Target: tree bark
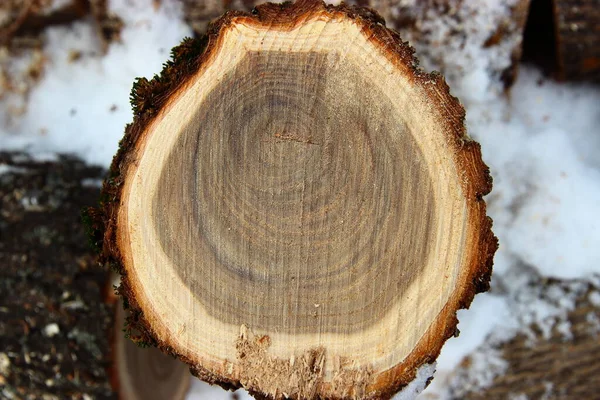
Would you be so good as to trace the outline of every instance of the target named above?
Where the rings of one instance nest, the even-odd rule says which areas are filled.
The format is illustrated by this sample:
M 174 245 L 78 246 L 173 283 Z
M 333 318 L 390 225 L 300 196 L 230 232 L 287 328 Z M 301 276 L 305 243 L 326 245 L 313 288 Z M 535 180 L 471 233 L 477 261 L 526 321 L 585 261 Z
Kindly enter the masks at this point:
M 124 399 L 183 399 L 190 377 L 185 365 L 162 354 L 155 349 L 138 349 L 123 338 L 122 308 L 118 306 L 106 271 L 98 266 L 88 246 L 85 233 L 79 217 L 81 208 L 95 203 L 99 195 L 99 183 L 105 174 L 100 168 L 87 166 L 74 158 L 62 157 L 56 162 L 37 162 L 22 154 L 0 153 L 0 266 L 0 393 L 0 397 L 7 399 Z M 152 378 L 139 382 L 139 373 Z
M 503 399 L 525 397 L 531 399 L 588 399 L 597 398 L 600 388 L 600 381 L 596 378 L 600 373 L 600 280 L 595 283 L 584 280 L 550 280 L 541 278 L 532 280 L 534 290 L 539 290 L 543 297 L 547 293 L 564 293 L 565 297 L 576 298 L 575 308 L 567 314 L 566 323 L 560 320 L 552 322 L 550 333 L 545 333 L 535 324 L 519 327 L 521 332 L 510 340 L 492 345 L 496 352 L 506 363 L 503 373 L 495 377 L 486 388 L 480 387 L 481 373 L 485 366 L 481 365 L 482 360 L 468 355 L 455 370 L 448 383 L 450 398 L 479 400 L 490 399 Z M 476 365 L 479 376 L 470 370 L 471 365 Z M 566 301 L 563 297 L 558 301 Z
M 0 4 L 0 45 L 10 45 L 13 38 L 26 37 L 36 37 L 47 28 L 56 25 L 66 25 L 83 18 L 91 13 L 95 23 L 99 38 L 105 51 L 109 43 L 119 39 L 122 22 L 119 18 L 109 13 L 107 0 L 72 0 L 66 1 L 51 0 L 47 1 L 33 0 L 8 0 Z
M 5 45 L 15 36 L 22 35 L 36 35 L 49 26 L 70 23 L 83 17 L 89 12 L 89 4 L 84 0 L 74 0 L 62 3 L 56 6 L 54 1 L 43 2 L 38 0 L 9 0 L 0 5 L 0 44 Z
M 190 375 L 185 364 L 166 355 L 155 348 L 148 348 L 142 349 L 123 334 L 127 312 L 123 308 L 122 302 L 111 285 L 108 295 L 108 303 L 114 306 L 114 325 L 112 334 L 111 381 L 113 389 L 117 392 L 120 400 L 160 400 L 167 399 L 180 400 L 185 399 L 190 383 Z M 113 276 L 111 283 L 118 285 L 119 277 Z
M 102 226 L 94 240 L 103 248 L 103 260 L 112 264 L 123 277 L 120 292 L 133 312 L 127 326 L 140 334 L 137 339 L 183 359 L 201 379 L 230 388 L 244 387 L 257 394 L 273 398 L 387 398 L 413 380 L 418 368 L 435 360 L 445 340 L 456 333 L 456 310 L 468 306 L 476 292 L 487 290 L 496 243 L 482 197 L 491 190 L 491 180 L 477 144 L 465 136 L 464 111 L 439 74 L 427 74 L 419 70 L 411 49 L 372 10 L 344 5 L 331 7 L 314 0 L 282 5 L 264 4 L 251 13 L 231 12 L 216 21 L 203 38 L 182 42 L 160 76 L 150 81 L 138 79 L 131 94 L 135 118 L 128 128 L 103 189 Z
M 600 81 L 600 2 L 596 0 L 553 0 L 554 21 L 556 40 L 559 78 L 567 80 L 589 80 Z

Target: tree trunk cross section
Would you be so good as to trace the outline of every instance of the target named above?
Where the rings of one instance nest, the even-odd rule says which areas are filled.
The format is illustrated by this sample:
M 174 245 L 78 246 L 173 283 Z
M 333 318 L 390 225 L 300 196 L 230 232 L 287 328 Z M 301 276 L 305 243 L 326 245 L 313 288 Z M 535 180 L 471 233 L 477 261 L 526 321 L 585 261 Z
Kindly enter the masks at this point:
M 411 381 L 420 365 L 434 362 L 444 341 L 456 332 L 456 310 L 468 306 L 476 292 L 487 289 L 496 242 L 482 197 L 491 190 L 491 180 L 477 144 L 465 136 L 464 111 L 440 76 L 419 71 L 410 47 L 371 10 L 310 0 L 284 5 L 266 4 L 249 13 L 229 12 L 212 24 L 204 38 L 182 42 L 159 78 L 137 81 L 132 96 L 136 118 L 128 128 L 103 191 L 103 256 L 123 274 L 122 292 L 137 316 L 129 322 L 148 341 L 188 362 L 198 377 L 230 388 L 241 387 L 272 398 L 387 398 Z

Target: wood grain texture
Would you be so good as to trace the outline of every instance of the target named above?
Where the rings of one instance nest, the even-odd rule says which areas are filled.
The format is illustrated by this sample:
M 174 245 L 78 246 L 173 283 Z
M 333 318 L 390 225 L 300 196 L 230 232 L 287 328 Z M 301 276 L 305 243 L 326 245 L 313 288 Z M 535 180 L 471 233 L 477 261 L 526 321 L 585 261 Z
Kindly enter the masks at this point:
M 414 379 L 417 367 L 435 360 L 444 341 L 456 332 L 456 309 L 467 307 L 477 291 L 487 290 L 496 243 L 482 198 L 492 185 L 478 146 L 465 135 L 463 107 L 450 94 L 442 76 L 418 71 L 411 49 L 370 10 L 346 6 L 328 6 L 318 1 L 302 1 L 292 4 L 259 6 L 251 14 L 231 11 L 212 24 L 204 38 L 186 41 L 173 50 L 173 60 L 154 81 L 138 80 L 131 95 L 136 119 L 128 128 L 103 190 L 103 228 L 99 236 L 105 261 L 112 263 L 124 277 L 120 290 L 133 311 L 129 324 L 144 340 L 186 361 L 200 378 L 230 388 L 242 387 L 275 398 L 386 398 Z
M 392 118 L 394 110 L 381 91 L 367 88 L 371 85 L 357 70 L 354 63 L 342 63 L 331 72 L 331 57 L 322 51 L 291 54 L 281 51 L 250 52 L 243 60 L 212 89 L 180 136 L 164 163 L 150 207 L 157 240 L 180 280 L 215 318 L 238 327 L 245 323 L 255 329 L 312 334 L 327 333 L 350 333 L 367 328 L 389 311 L 398 296 L 402 296 L 426 264 L 432 242 L 439 240 L 432 227 L 436 212 L 431 181 L 422 156 L 402 118 Z M 181 169 L 194 172 L 182 176 Z M 198 265 L 207 269 L 198 274 Z M 232 292 L 234 298 L 223 297 Z
M 500 355 L 507 363 L 505 371 L 494 379 L 488 388 L 478 388 L 477 379 L 467 372 L 469 367 L 475 361 L 469 356 L 454 370 L 455 378 L 451 379 L 450 399 L 504 399 L 524 397 L 531 399 L 597 399 L 600 392 L 600 381 L 598 377 L 600 373 L 600 305 L 596 299 L 598 295 L 598 287 L 585 281 L 566 281 L 552 280 L 541 286 L 545 292 L 555 290 L 568 293 L 575 286 L 573 293 L 577 293 L 576 307 L 568 313 L 568 336 L 565 336 L 565 329 L 560 329 L 560 322 L 554 325 L 549 335 L 545 336 L 536 324 L 524 327 L 529 333 L 521 334 L 506 342 L 494 345 Z
M 190 383 L 191 376 L 185 364 L 161 352 L 155 348 L 141 348 L 125 337 L 122 330 L 124 325 L 126 312 L 120 299 L 110 296 L 115 311 L 114 330 L 112 340 L 112 356 L 111 383 L 120 400 L 181 400 L 185 399 Z
M 553 0 L 554 22 L 557 49 L 556 47 L 559 78 L 564 79 L 578 80 L 582 79 L 600 81 L 600 0 Z

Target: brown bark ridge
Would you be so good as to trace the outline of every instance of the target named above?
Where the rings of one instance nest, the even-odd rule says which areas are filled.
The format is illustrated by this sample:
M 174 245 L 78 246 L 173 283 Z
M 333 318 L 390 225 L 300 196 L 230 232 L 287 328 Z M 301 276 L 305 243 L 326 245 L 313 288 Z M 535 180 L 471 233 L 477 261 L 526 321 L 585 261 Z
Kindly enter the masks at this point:
M 467 356 L 454 372 L 454 376 L 448 381 L 449 397 L 453 399 L 471 399 L 475 400 L 519 398 L 540 399 L 597 399 L 600 392 L 600 382 L 597 378 L 600 373 L 600 281 L 543 279 L 532 281 L 542 297 L 550 293 L 561 293 L 560 297 L 555 298 L 558 308 L 565 298 L 574 299 L 574 308 L 567 312 L 564 318 L 543 322 L 547 326 L 542 329 L 536 324 L 520 327 L 521 332 L 512 339 L 491 345 L 495 354 L 501 358 L 505 364 L 501 373 L 496 376 L 484 387 L 480 387 L 479 380 L 471 368 L 473 364 L 480 373 L 491 369 L 489 365 L 481 365 L 473 355 Z
M 556 40 L 556 49 L 558 64 L 559 79 L 582 80 L 580 79 L 600 81 L 600 2 L 596 0 L 553 0 L 554 21 Z
M 56 25 L 67 24 L 84 17 L 89 12 L 89 4 L 84 0 L 74 0 L 61 3 L 57 6 L 53 0 L 48 1 L 36 0 L 9 0 L 0 5 L 0 44 L 6 45 L 13 36 L 25 35 L 30 36 L 39 34 L 42 30 L 50 26 Z
M 196 40 L 188 39 L 172 51 L 173 58 L 154 80 L 137 79 L 131 97 L 135 120 L 127 128 L 104 185 L 100 214 L 94 225 L 94 241 L 102 250 L 102 260 L 112 265 L 123 277 L 119 291 L 132 312 L 127 324 L 138 342 L 156 346 L 190 364 L 192 372 L 205 381 L 231 389 L 242 387 L 268 398 L 388 398 L 414 379 L 418 367 L 434 361 L 446 339 L 456 334 L 456 310 L 469 306 L 475 294 L 488 289 L 493 255 L 497 247 L 482 197 L 491 190 L 491 179 L 478 145 L 465 134 L 463 109 L 440 75 L 419 71 L 413 51 L 373 10 L 345 5 L 333 6 L 313 0 L 257 6 L 251 13 L 229 12 L 212 23 L 206 35 Z
M 0 4 L 0 45 L 10 45 L 13 38 L 24 37 L 29 38 L 36 37 L 48 27 L 59 25 L 66 25 L 83 18 L 91 13 L 96 26 L 99 38 L 105 51 L 109 43 L 119 39 L 123 23 L 118 17 L 109 13 L 107 0 L 71 0 L 67 1 L 49 0 L 8 0 Z
M 577 308 L 569 314 L 571 338 L 567 338 L 555 328 L 550 338 L 545 338 L 539 333 L 534 343 L 526 335 L 519 335 L 501 347 L 502 355 L 509 365 L 506 372 L 495 380 L 482 394 L 472 393 L 462 398 L 485 399 L 503 399 L 524 394 L 528 398 L 552 398 L 561 399 L 584 398 L 590 399 L 597 398 L 600 392 L 600 383 L 597 378 L 600 373 L 600 342 L 599 337 L 600 305 L 590 302 L 588 294 L 584 293 L 579 299 Z
M 191 376 L 186 365 L 154 348 L 141 348 L 124 336 L 123 329 L 125 324 L 126 314 L 121 300 L 114 291 L 114 286 L 118 285 L 118 278 L 114 274 L 110 280 L 110 287 L 107 291 L 107 302 L 114 307 L 114 326 L 111 338 L 111 360 L 110 377 L 112 386 L 121 400 L 161 400 L 165 399 L 180 400 L 185 399 L 190 383 Z
M 99 267 L 87 244 L 86 235 L 79 215 L 82 207 L 94 204 L 99 196 L 101 180 L 106 172 L 100 168 L 89 166 L 74 158 L 63 156 L 52 162 L 36 162 L 24 153 L 0 153 L 0 266 L 0 395 L 1 399 L 85 399 L 184 399 L 191 375 L 184 364 L 153 349 L 139 349 L 123 337 L 123 310 L 113 294 L 112 283 L 105 269 Z

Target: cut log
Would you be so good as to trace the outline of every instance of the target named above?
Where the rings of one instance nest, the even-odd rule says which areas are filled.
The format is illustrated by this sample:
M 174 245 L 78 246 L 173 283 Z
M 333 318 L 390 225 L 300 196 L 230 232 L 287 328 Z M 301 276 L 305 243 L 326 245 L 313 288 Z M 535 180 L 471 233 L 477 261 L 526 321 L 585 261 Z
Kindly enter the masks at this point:
M 96 167 L 90 167 L 73 158 L 62 157 L 56 162 L 35 162 L 22 153 L 0 153 L 0 276 L 0 398 L 5 399 L 164 399 L 182 400 L 191 376 L 184 364 L 165 355 L 155 349 L 140 349 L 124 338 L 122 317 L 123 311 L 117 304 L 114 294 L 105 295 L 107 288 L 112 293 L 112 283 L 106 271 L 98 266 L 88 246 L 84 230 L 79 217 L 81 207 L 95 204 L 100 192 L 98 184 L 105 172 Z
M 294 4 L 258 6 L 252 13 L 231 12 L 216 21 L 201 40 L 187 40 L 173 51 L 174 60 L 153 81 L 138 80 L 133 89 L 134 122 L 128 128 L 103 190 L 103 255 L 122 275 L 121 290 L 133 312 L 128 324 L 143 340 L 185 360 L 199 378 L 230 388 L 243 387 L 269 398 L 387 398 L 411 381 L 419 367 L 435 360 L 445 339 L 457 333 L 456 309 L 468 307 L 475 293 L 487 289 L 496 242 L 482 197 L 491 190 L 491 180 L 477 144 L 465 135 L 463 107 L 451 96 L 442 76 L 419 71 L 412 50 L 370 10 L 346 6 L 327 6 L 318 1 L 301 1 Z
M 185 364 L 164 354 L 155 348 L 142 349 L 123 335 L 126 317 L 126 312 L 123 308 L 122 300 L 116 295 L 111 284 L 108 294 L 108 301 L 114 308 L 115 312 L 112 342 L 112 354 L 111 383 L 120 400 L 162 400 L 166 399 L 179 400 L 185 399 L 190 383 L 191 376 Z M 111 282 L 119 283 L 113 278 Z
M 553 0 L 554 21 L 556 40 L 556 52 L 558 63 L 559 79 L 581 80 L 582 79 L 600 81 L 600 2 L 596 0 Z

